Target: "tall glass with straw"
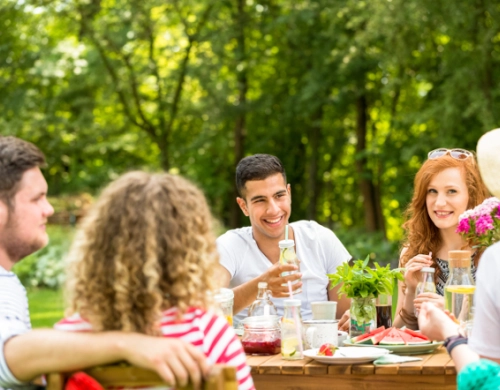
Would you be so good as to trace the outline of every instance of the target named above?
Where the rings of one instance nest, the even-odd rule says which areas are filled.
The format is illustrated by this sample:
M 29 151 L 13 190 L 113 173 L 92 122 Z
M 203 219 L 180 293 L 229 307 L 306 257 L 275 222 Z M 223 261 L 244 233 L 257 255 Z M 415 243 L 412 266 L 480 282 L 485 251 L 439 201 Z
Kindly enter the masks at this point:
M 301 301 L 297 299 L 286 299 L 284 302 L 284 313 L 281 324 L 281 351 L 282 359 L 287 360 L 294 360 L 303 359 L 302 322 L 300 311 Z

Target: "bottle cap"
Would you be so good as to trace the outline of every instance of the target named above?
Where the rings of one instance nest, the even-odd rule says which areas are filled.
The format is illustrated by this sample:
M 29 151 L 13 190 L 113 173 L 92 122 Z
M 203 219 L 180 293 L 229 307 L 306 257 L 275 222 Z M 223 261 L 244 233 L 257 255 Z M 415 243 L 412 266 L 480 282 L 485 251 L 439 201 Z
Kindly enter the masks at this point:
M 301 306 L 301 300 L 297 299 L 285 299 L 284 302 L 284 306 L 287 307 L 297 306 Z
M 421 272 L 427 272 L 434 273 L 435 271 L 436 270 L 432 267 L 423 267 L 421 270 Z
M 450 267 L 460 267 L 458 268 L 470 267 L 471 263 L 471 251 L 465 250 L 457 250 L 453 251 L 449 251 L 448 254 L 449 259 L 448 259 Z
M 283 249 L 284 248 L 289 248 L 294 247 L 294 240 L 293 240 L 287 239 L 289 240 L 283 240 L 279 241 L 279 248 Z
M 266 288 L 268 286 L 267 282 L 260 282 L 258 283 L 258 287 L 259 289 Z

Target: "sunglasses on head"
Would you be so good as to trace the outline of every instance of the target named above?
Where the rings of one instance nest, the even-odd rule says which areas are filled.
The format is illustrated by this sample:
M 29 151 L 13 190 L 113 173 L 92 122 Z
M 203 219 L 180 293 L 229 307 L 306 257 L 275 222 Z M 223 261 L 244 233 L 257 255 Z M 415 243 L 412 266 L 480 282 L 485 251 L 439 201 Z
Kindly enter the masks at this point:
M 465 160 L 468 158 L 473 156 L 473 155 L 470 151 L 463 149 L 452 149 L 440 148 L 430 151 L 428 154 L 428 159 L 435 159 L 443 156 L 448 154 L 453 158 L 459 160 Z

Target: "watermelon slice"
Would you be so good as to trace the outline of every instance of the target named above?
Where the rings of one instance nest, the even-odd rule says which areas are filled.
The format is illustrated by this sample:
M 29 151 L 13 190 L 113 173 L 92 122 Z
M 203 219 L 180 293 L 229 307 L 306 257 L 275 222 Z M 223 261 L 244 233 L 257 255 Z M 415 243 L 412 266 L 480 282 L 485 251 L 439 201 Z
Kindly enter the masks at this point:
M 406 328 L 402 330 L 404 331 L 404 332 L 412 336 L 411 344 L 422 343 L 429 343 L 432 341 L 424 335 L 422 333 L 411 330 L 411 329 Z M 418 340 L 419 338 L 420 340 L 420 341 Z
M 392 329 L 393 328 L 388 328 L 384 330 L 383 331 L 373 335 L 370 337 L 364 339 L 359 342 L 355 342 L 355 344 L 363 344 L 376 345 L 380 343 L 380 341 L 384 339 L 386 335 L 390 333 Z
M 391 328 L 391 331 L 380 341 L 379 345 L 406 345 L 429 344 L 431 341 L 424 336 L 416 332 L 405 329 L 403 330 L 395 328 Z
M 352 338 L 351 341 L 353 343 L 358 343 L 361 341 L 371 337 L 385 330 L 385 326 L 382 326 L 368 333 Z
M 403 338 L 402 338 L 398 329 L 394 327 L 390 328 L 390 332 L 378 343 L 381 345 L 406 345 L 406 343 Z

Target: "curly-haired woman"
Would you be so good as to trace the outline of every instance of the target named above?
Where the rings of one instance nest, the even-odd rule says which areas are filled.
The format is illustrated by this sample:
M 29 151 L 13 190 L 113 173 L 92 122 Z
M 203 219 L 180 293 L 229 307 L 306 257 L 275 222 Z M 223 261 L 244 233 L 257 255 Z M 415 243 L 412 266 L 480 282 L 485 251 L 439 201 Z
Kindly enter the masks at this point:
M 68 317 L 56 324 L 56 328 L 74 331 L 115 330 L 181 338 L 192 343 L 205 353 L 210 363 L 221 363 L 236 366 L 239 389 L 254 389 L 253 383 L 240 342 L 224 318 L 216 315 L 211 311 L 213 304 L 211 294 L 216 288 L 214 272 L 219 262 L 211 226 L 211 214 L 202 192 L 184 178 L 167 174 L 153 174 L 142 172 L 129 172 L 110 184 L 103 192 L 83 223 L 70 252 L 67 288 L 69 299 Z
M 400 266 L 405 268 L 405 282 L 399 282 L 399 292 L 394 326 L 405 326 L 416 329 L 418 325 L 414 312 L 425 302 L 431 302 L 442 308 L 444 307 L 444 286 L 449 274 L 447 260 L 449 250 L 467 249 L 468 245 L 456 231 L 459 216 L 465 211 L 481 203 L 489 194 L 482 180 L 473 153 L 462 149 L 437 149 L 429 152 L 428 159 L 417 172 L 414 183 L 414 192 L 412 200 L 406 212 L 406 221 L 403 226 L 406 235 L 400 258 Z M 420 270 L 424 267 L 435 267 L 435 278 L 437 293 L 424 293 L 416 296 L 416 288 L 421 276 Z M 480 255 L 476 252 L 473 256 L 472 272 L 474 277 Z

